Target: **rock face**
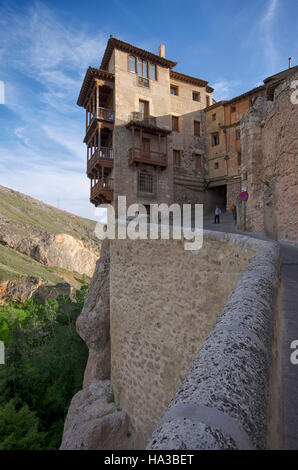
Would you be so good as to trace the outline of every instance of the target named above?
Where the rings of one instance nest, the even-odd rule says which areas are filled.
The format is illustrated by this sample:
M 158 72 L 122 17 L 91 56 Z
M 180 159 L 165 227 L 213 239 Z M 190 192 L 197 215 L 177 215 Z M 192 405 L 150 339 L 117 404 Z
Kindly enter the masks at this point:
M 1 243 L 19 252 L 31 257 L 44 265 L 53 266 L 66 269 L 70 271 L 75 271 L 81 274 L 85 274 L 91 277 L 93 274 L 96 262 L 98 258 L 98 254 L 85 247 L 82 241 L 77 239 L 70 235 L 64 233 L 58 234 L 52 234 L 32 229 L 30 234 L 26 236 L 19 233 L 14 233 L 9 230 L 5 231 L 2 226 L 0 236 L 0 243 Z
M 33 297 L 34 293 L 38 291 L 42 284 L 42 280 L 38 277 L 30 276 L 29 278 L 20 280 L 12 280 L 4 281 L 0 282 L 0 305 L 9 300 L 15 301 L 22 302 L 27 298 Z
M 73 398 L 68 413 L 65 424 L 61 450 L 116 450 L 127 449 L 129 444 L 129 421 L 127 415 L 117 407 L 114 401 L 110 380 L 105 380 L 89 386 L 78 392 Z
M 97 262 L 96 270 L 90 285 L 88 295 L 82 312 L 77 321 L 77 331 L 86 343 L 89 349 L 89 356 L 84 376 L 83 389 L 74 396 L 70 405 L 64 427 L 63 439 L 61 446 L 61 450 L 112 450 L 131 449 L 132 445 L 130 435 L 128 415 L 115 404 L 113 391 L 110 380 L 110 293 L 109 289 L 110 261 L 109 242 L 105 240 L 102 246 L 101 258 Z

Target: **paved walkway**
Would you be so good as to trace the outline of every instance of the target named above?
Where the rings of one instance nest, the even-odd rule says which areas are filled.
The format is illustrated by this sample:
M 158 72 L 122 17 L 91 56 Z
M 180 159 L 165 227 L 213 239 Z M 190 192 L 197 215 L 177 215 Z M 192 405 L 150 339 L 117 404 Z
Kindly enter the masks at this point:
M 282 263 L 281 273 L 282 295 L 281 301 L 282 307 L 282 321 L 283 325 L 282 332 L 282 375 L 283 397 L 283 448 L 289 450 L 298 450 L 298 365 L 293 365 L 290 360 L 291 352 L 291 342 L 298 339 L 298 247 L 284 242 L 279 242 L 281 247 Z M 206 229 L 237 233 L 265 240 L 269 238 L 261 234 L 246 232 L 237 229 L 229 212 L 221 215 L 221 224 L 213 224 L 213 219 L 207 217 L 204 221 L 204 228 Z

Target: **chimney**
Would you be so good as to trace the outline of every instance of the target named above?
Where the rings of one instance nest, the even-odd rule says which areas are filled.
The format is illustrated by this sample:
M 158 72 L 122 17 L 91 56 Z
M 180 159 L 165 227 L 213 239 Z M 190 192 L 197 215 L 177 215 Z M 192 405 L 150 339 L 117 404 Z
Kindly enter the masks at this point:
M 163 44 L 159 45 L 159 56 L 165 58 L 165 46 L 166 45 Z

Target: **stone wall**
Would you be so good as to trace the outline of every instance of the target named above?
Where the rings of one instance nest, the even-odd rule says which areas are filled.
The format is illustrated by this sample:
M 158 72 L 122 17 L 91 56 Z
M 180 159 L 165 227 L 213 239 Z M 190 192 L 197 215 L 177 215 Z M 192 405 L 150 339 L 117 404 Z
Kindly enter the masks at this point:
M 151 241 L 115 240 L 110 243 L 110 293 L 111 337 L 111 378 L 116 401 L 130 418 L 132 439 L 135 447 L 143 449 L 154 428 L 164 412 L 187 371 L 193 359 L 208 335 L 225 303 L 228 299 L 242 272 L 253 256 L 253 251 L 239 246 L 206 238 L 202 248 L 197 255 L 183 249 L 182 241 L 164 240 Z
M 268 433 L 269 377 L 272 354 L 272 335 L 275 301 L 278 284 L 279 260 L 279 248 L 276 244 L 230 234 L 219 234 L 219 240 L 223 236 L 257 252 L 246 269 L 206 341 L 194 360 L 182 384 L 178 389 L 167 411 L 159 423 L 146 449 L 163 450 L 219 450 L 236 449 L 240 450 L 265 449 Z
M 291 96 L 293 92 L 291 85 L 293 81 L 298 79 L 298 72 L 281 83 L 275 90 L 273 102 L 267 100 L 265 95 L 258 98 L 254 105 L 242 119 L 241 126 L 242 154 L 242 186 L 246 186 L 249 194 L 246 210 L 246 228 L 252 231 L 264 233 L 275 239 L 298 242 L 298 214 L 297 210 L 298 202 L 297 177 L 298 169 L 298 133 L 297 129 L 298 115 L 298 105 L 291 102 Z M 244 224 L 244 215 L 242 206 L 240 226 Z

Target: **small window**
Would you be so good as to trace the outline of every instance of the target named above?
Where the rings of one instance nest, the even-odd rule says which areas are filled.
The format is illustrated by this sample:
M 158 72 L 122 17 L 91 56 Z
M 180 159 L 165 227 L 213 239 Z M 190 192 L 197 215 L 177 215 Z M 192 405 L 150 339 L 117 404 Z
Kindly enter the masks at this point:
M 201 154 L 195 153 L 194 156 L 195 168 L 197 169 L 202 167 L 202 158 Z
M 138 176 L 138 192 L 154 194 L 155 192 L 155 188 L 154 179 L 153 175 L 145 173 L 139 173 Z
M 179 96 L 178 95 L 178 87 L 173 85 L 170 86 L 170 91 L 171 95 Z
M 154 64 L 150 64 L 150 79 L 153 80 L 157 80 L 156 65 Z
M 206 96 L 206 106 L 209 107 L 210 105 L 210 97 L 208 96 Z
M 201 133 L 201 125 L 200 121 L 194 121 L 194 136 L 200 137 Z
M 148 62 L 143 60 L 139 58 L 138 61 L 138 75 L 143 78 L 148 79 Z
M 217 161 L 214 165 L 214 168 L 217 169 L 219 168 L 219 164 Z
M 219 145 L 219 134 L 217 131 L 215 134 L 214 132 L 211 136 L 211 138 L 212 140 L 211 139 L 212 146 L 216 146 Z
M 216 121 L 216 113 L 214 114 L 212 114 L 212 120 L 215 121 Z
M 241 165 L 241 152 L 238 152 L 237 157 L 238 165 Z
M 195 101 L 199 102 L 200 100 L 200 93 L 198 92 L 192 92 L 192 99 Z
M 236 111 L 236 106 L 231 106 L 231 113 L 235 113 Z
M 235 132 L 235 136 L 236 140 L 240 140 L 240 129 L 236 129 Z
M 179 117 L 175 116 L 172 116 L 172 131 L 179 132 Z
M 136 58 L 134 56 L 130 55 L 129 58 L 129 71 L 135 73 L 136 73 Z
M 181 162 L 181 154 L 180 150 L 173 150 L 173 162 L 175 166 L 180 166 Z

